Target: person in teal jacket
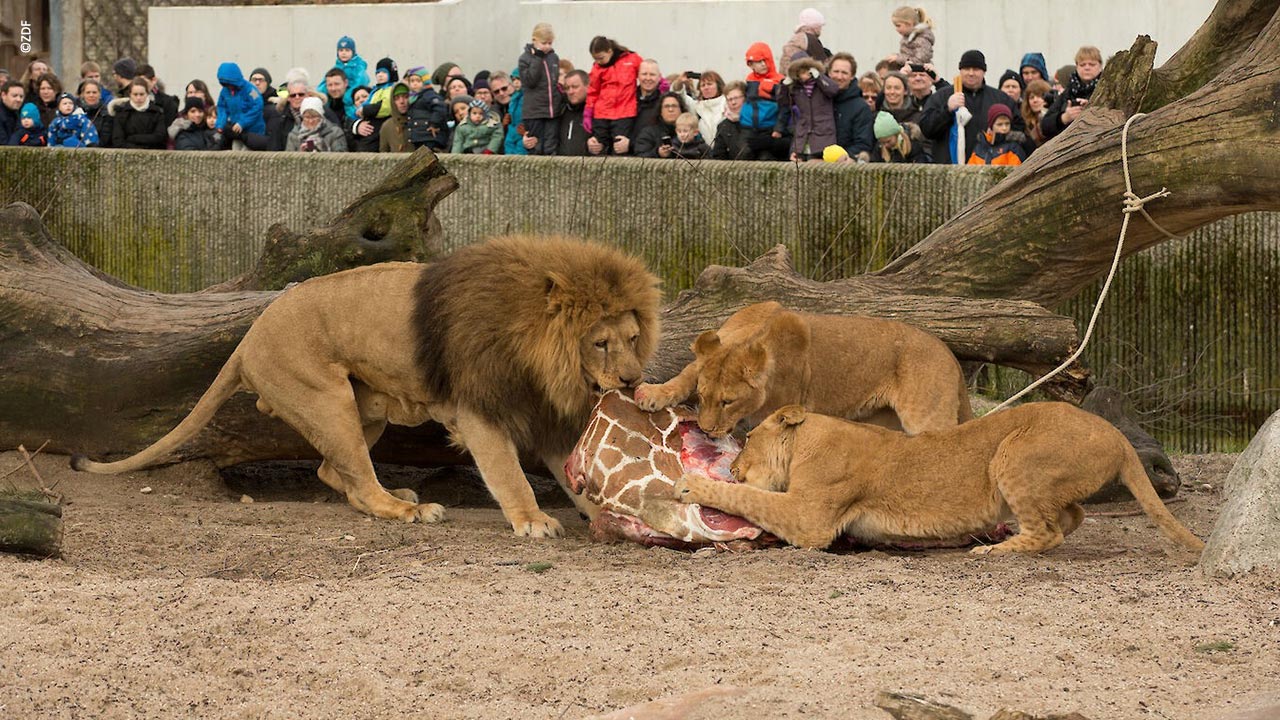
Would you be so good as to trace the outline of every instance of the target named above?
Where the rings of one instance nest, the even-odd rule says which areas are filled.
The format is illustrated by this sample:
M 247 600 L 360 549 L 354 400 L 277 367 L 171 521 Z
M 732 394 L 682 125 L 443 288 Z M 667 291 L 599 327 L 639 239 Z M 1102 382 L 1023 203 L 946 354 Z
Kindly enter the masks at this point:
M 348 80 L 348 86 L 352 88 L 370 85 L 370 79 L 367 70 L 367 63 L 363 58 L 356 54 L 356 48 L 354 40 L 349 36 L 343 36 L 337 43 L 335 66 L 343 70 Z
M 525 147 L 523 143 L 524 136 L 523 129 L 523 109 L 524 97 L 523 87 L 511 94 L 508 102 L 507 111 L 511 119 L 506 131 L 503 147 L 503 153 L 507 155 L 528 155 L 529 151 Z M 518 78 L 518 67 L 512 70 L 511 77 L 513 84 Z

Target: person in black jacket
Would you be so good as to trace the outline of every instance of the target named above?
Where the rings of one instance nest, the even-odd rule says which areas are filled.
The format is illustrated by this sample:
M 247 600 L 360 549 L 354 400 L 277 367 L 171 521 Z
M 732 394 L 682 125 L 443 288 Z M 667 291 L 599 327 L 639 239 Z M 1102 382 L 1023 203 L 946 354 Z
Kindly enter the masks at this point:
M 936 91 L 926 103 L 920 119 L 920 129 L 924 136 L 932 141 L 934 162 L 940 164 L 966 164 L 977 142 L 978 135 L 985 131 L 984 121 L 992 105 L 997 103 L 1005 105 L 1014 115 L 1013 129 L 1021 132 L 1026 127 L 1014 109 L 1014 103 L 1006 94 L 985 84 L 986 62 L 983 53 L 977 50 L 967 50 L 962 56 L 959 65 L 962 88 L 955 88 L 951 95 Z M 964 123 L 964 158 L 952 158 L 950 150 L 950 133 L 956 121 L 957 110 L 963 109 L 968 121 Z
M 173 141 L 175 150 L 214 150 L 218 149 L 213 130 L 209 128 L 206 122 L 206 114 L 203 101 L 198 97 L 188 97 L 180 116 L 169 125 L 168 134 Z
M 586 143 L 590 136 L 582 125 L 588 91 L 589 75 L 583 70 L 574 70 L 566 75 L 562 87 L 565 98 L 565 108 L 559 127 L 557 156 L 585 157 L 591 155 Z
M 535 137 L 538 141 L 527 152 L 531 155 L 555 155 L 558 147 L 560 117 L 563 113 L 565 101 L 558 84 L 559 58 L 553 47 L 554 35 L 551 25 L 539 22 L 533 29 L 531 41 L 525 48 L 518 62 L 518 71 L 523 95 L 522 120 L 526 133 Z
M 643 130 L 637 139 L 633 149 L 635 156 L 653 158 L 671 158 L 676 136 L 675 122 L 685 111 L 679 93 L 667 92 L 661 96 L 659 122 Z
M 710 156 L 711 159 L 729 160 L 755 160 L 755 154 L 748 144 L 749 132 L 740 125 L 740 113 L 745 101 L 746 84 L 741 81 L 735 81 L 727 84 L 724 91 L 725 103 L 724 119 L 719 123 Z
M 850 54 L 841 52 L 832 57 L 828 65 L 828 74 L 836 83 L 839 90 L 833 99 L 836 128 L 836 143 L 845 149 L 850 158 L 864 162 L 869 161 L 872 150 L 877 146 L 874 130 L 875 117 L 855 80 L 857 69 L 856 61 Z
M 110 140 L 110 134 L 112 123 L 112 118 L 108 112 L 107 103 L 103 101 L 103 88 L 98 80 L 86 79 L 81 81 L 77 89 L 78 102 L 81 108 L 93 123 L 98 134 L 100 147 L 112 147 Z
M 112 147 L 119 148 L 150 149 L 165 149 L 168 141 L 167 126 L 164 120 L 164 113 L 152 100 L 149 84 L 143 78 L 136 78 L 124 88 L 127 97 L 117 98 L 110 103 L 108 110 L 113 119 L 111 135 Z
M 410 92 L 410 104 L 406 113 L 406 129 L 407 139 L 415 149 L 426 146 L 437 152 L 446 152 L 449 148 L 448 142 L 450 135 L 448 123 L 451 118 L 448 104 L 434 88 L 425 83 L 425 68 L 419 74 L 411 71 L 406 76 Z
M 1085 110 L 1096 86 L 1103 67 L 1101 54 L 1098 48 L 1089 46 L 1079 48 L 1075 58 L 1076 68 L 1063 90 L 1049 108 L 1041 122 L 1040 128 L 1046 140 L 1054 137 L 1059 134 Z
M 10 80 L 0 87 L 0 143 L 5 143 L 20 125 L 20 112 L 25 100 L 25 87 L 21 82 Z

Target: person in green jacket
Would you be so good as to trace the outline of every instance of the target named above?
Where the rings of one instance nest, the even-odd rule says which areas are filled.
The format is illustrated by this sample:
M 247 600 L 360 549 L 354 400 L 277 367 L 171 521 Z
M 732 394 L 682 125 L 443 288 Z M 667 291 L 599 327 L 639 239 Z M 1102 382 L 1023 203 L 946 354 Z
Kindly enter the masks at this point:
M 493 118 L 489 113 L 487 104 L 483 100 L 473 99 L 469 105 L 466 120 L 455 128 L 452 147 L 452 153 L 496 154 L 501 147 L 503 139 L 501 122 Z

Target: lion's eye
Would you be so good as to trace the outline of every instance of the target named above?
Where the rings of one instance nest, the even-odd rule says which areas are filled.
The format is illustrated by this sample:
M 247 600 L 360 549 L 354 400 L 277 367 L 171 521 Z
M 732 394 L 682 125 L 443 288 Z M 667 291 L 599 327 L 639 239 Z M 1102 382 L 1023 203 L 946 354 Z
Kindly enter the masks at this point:
M 734 400 L 725 398 L 721 402 L 722 406 L 726 406 L 726 407 L 730 405 L 734 402 Z
M 600 340 L 594 343 L 597 349 L 603 350 L 607 349 L 608 344 L 607 340 Z
M 638 344 L 639 334 L 632 336 L 629 341 L 632 345 Z

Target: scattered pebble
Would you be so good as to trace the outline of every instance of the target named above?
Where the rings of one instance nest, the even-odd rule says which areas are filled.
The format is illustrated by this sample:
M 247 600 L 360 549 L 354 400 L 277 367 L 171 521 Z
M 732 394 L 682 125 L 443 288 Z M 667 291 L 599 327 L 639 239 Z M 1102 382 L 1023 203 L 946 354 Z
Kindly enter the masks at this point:
M 254 503 L 254 499 L 250 496 L 246 494 L 241 496 L 240 501 L 243 504 L 250 504 Z
M 1207 484 L 1202 484 L 1200 487 L 1201 490 L 1208 492 L 1213 490 L 1213 486 L 1210 484 L 1205 483 Z
M 355 536 L 350 534 L 342 535 L 342 539 L 345 541 L 353 541 L 356 539 Z
M 154 491 L 153 490 L 150 486 L 146 486 L 142 488 L 141 487 L 140 492 L 142 494 L 150 494 Z
M 692 557 L 700 558 L 703 557 L 709 557 L 717 555 L 718 551 L 714 547 L 708 546 L 699 549 L 692 553 Z

